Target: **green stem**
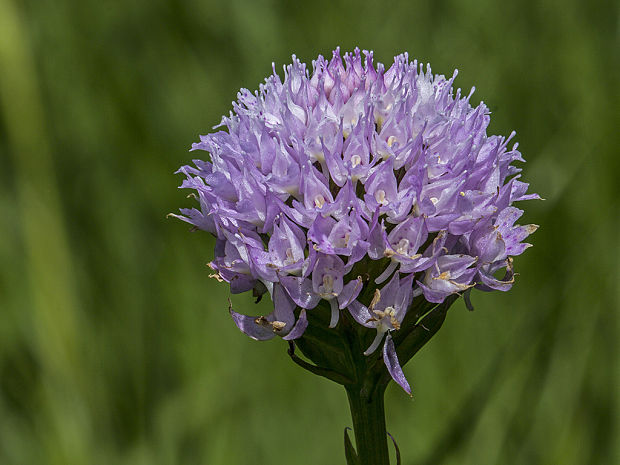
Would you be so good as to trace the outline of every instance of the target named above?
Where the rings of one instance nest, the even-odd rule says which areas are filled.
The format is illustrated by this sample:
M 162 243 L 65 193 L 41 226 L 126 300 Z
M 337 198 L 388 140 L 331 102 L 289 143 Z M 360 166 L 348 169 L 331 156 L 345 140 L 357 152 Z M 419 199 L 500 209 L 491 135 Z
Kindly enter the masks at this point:
M 378 386 L 370 392 L 358 385 L 347 385 L 346 389 L 353 423 L 359 465 L 389 465 L 389 456 L 384 407 L 384 399 L 385 385 Z

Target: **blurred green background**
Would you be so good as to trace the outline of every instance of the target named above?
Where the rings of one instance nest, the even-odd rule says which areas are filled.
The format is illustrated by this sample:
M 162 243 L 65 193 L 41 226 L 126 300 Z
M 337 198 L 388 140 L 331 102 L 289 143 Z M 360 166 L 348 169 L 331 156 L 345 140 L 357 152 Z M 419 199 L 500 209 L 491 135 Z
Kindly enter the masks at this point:
M 377 60 L 387 63 L 402 50 L 433 66 L 434 73 L 449 74 L 459 68 L 458 87 L 476 86 L 473 103 L 483 99 L 493 111 L 490 132 L 507 135 L 514 128 L 525 158 L 524 179 L 547 200 L 519 205 L 527 210 L 524 221 L 542 225 L 531 241 L 536 245 L 515 261 L 519 278 L 511 293 L 473 294 L 476 312 L 468 313 L 461 302 L 454 306 L 442 331 L 405 369 L 414 389 L 414 401 L 392 385 L 387 394 L 388 430 L 398 439 L 405 465 L 566 464 L 620 464 L 619 258 L 620 176 L 620 38 L 618 2 L 565 0 L 382 2 L 335 2 L 134 0 L 130 1 L 0 0 L 0 225 L 0 465 L 79 464 L 344 464 L 342 430 L 350 422 L 344 390 L 291 364 L 283 341 L 257 343 L 238 332 L 227 313 L 227 288 L 206 277 L 214 241 L 165 215 L 191 203 L 173 172 L 192 158 L 186 149 L 225 115 L 240 86 L 255 89 L 270 72 L 272 60 L 280 70 L 293 53 L 306 62 L 336 47 L 374 49 Z M 258 314 L 268 312 L 268 302 L 255 308 L 248 298 L 234 297 L 235 307 Z

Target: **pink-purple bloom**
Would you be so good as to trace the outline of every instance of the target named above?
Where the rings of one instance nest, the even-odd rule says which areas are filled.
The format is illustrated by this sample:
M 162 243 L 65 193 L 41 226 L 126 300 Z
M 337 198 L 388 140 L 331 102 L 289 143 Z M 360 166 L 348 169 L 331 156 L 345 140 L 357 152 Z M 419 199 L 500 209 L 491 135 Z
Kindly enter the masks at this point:
M 202 137 L 191 149 L 209 152 L 211 161 L 194 160 L 194 166 L 184 166 L 178 171 L 186 176 L 181 187 L 195 190 L 199 208 L 182 209 L 179 218 L 216 236 L 215 258 L 210 265 L 218 279 L 229 283 L 232 293 L 252 291 L 258 296 L 269 292 L 275 308 L 266 318 L 246 316 L 230 310 L 236 326 L 253 339 L 264 340 L 278 335 L 288 340 L 300 338 L 308 325 L 307 315 L 323 301 L 331 309 L 330 328 L 337 326 L 342 312 L 347 310 L 358 324 L 376 331 L 376 336 L 364 354 L 370 355 L 383 345 L 383 360 L 390 374 L 406 391 L 411 392 L 399 363 L 391 333 L 398 331 L 415 297 L 423 295 L 427 301 L 436 303 L 474 287 L 484 290 L 508 290 L 513 282 L 512 257 L 520 254 L 530 245 L 523 242 L 537 227 L 514 224 L 523 212 L 511 204 L 539 196 L 530 194 L 512 162 L 524 162 L 516 144 L 509 147 L 511 137 L 487 135 L 490 113 L 484 103 L 471 107 L 472 90 L 466 97 L 453 88 L 456 72 L 449 78 L 431 73 L 430 67 L 409 61 L 408 54 L 398 55 L 388 69 L 373 60 L 372 52 L 341 54 L 336 48 L 330 61 L 318 56 L 310 70 L 296 58 L 284 70 L 283 79 L 274 71 L 254 93 L 242 88 L 229 116 L 223 117 L 219 130 Z

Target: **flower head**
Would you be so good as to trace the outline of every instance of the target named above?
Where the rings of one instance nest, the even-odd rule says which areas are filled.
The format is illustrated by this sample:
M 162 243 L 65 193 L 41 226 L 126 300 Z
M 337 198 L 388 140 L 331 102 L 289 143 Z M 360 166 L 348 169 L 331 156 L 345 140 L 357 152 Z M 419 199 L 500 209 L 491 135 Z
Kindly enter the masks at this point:
M 179 218 L 217 237 L 215 257 L 211 264 L 217 279 L 228 282 L 233 293 L 252 291 L 258 296 L 268 291 L 274 303 L 274 312 L 266 317 L 248 317 L 230 310 L 237 327 L 254 339 L 268 339 L 278 335 L 290 340 L 301 337 L 308 325 L 307 314 L 323 303 L 331 309 L 330 327 L 336 327 L 345 308 L 359 325 L 377 330 L 376 336 L 365 354 L 373 354 L 383 341 L 384 364 L 399 384 L 408 390 L 390 333 L 398 331 L 416 295 L 435 303 L 471 288 L 506 290 L 513 284 L 512 257 L 520 254 L 530 245 L 522 242 L 537 227 L 514 224 L 523 212 L 511 204 L 539 196 L 530 194 L 512 162 L 523 161 L 516 144 L 508 148 L 511 137 L 488 135 L 489 111 L 483 103 L 472 108 L 470 96 L 452 88 L 457 72 L 447 79 L 401 54 L 388 69 L 373 60 L 372 52 L 341 54 L 336 48 L 330 61 L 319 55 L 310 70 L 293 55 L 293 63 L 285 67 L 283 79 L 274 71 L 254 93 L 242 88 L 231 112 L 219 125 L 225 128 L 202 137 L 191 149 L 209 152 L 211 161 L 194 160 L 194 166 L 184 166 L 178 171 L 187 176 L 181 187 L 196 190 L 200 209 L 182 209 Z M 497 277 L 503 268 L 506 276 Z

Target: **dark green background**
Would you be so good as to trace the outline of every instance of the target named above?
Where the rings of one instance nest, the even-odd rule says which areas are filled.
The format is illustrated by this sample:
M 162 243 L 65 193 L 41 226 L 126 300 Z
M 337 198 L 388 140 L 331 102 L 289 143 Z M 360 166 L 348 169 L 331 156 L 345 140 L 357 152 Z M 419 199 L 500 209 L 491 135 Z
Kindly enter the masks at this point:
M 525 158 L 524 177 L 547 200 L 519 205 L 527 210 L 524 221 L 542 225 L 531 239 L 535 246 L 516 259 L 517 283 L 510 293 L 473 293 L 474 314 L 455 304 L 441 333 L 404 369 L 414 389 L 413 401 L 394 386 L 387 392 L 388 430 L 398 439 L 405 465 L 566 464 L 620 464 L 618 320 L 619 200 L 619 14 L 617 2 L 568 0 L 381 2 L 334 2 L 133 0 L 129 1 L 0 0 L 0 367 L 0 464 L 210 464 L 344 464 L 342 429 L 350 424 L 344 390 L 297 368 L 287 359 L 285 342 L 257 343 L 238 332 L 227 314 L 227 288 L 206 277 L 214 241 L 165 215 L 191 203 L 173 172 L 194 157 L 186 149 L 226 114 L 239 87 L 257 88 L 275 61 L 278 70 L 294 53 L 306 62 L 336 47 L 373 49 L 378 60 L 386 63 L 403 50 L 444 74 L 460 69 L 457 85 L 467 90 L 475 84 L 474 104 L 483 99 L 493 111 L 490 132 L 507 135 L 514 128 Z M 247 297 L 234 297 L 236 308 L 257 313 L 269 312 L 268 302 L 256 309 Z

